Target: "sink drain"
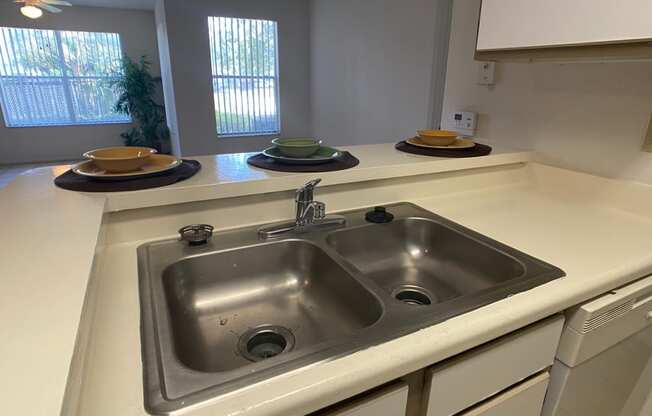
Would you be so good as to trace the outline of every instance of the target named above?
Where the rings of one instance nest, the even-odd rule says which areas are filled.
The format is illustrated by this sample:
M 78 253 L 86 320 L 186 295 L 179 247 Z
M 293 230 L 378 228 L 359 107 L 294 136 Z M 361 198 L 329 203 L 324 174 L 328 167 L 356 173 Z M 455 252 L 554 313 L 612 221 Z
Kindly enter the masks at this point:
M 248 331 L 240 337 L 238 347 L 240 354 L 247 359 L 255 362 L 264 360 L 292 350 L 295 344 L 295 339 L 291 331 L 284 327 L 271 325 L 262 325 Z
M 394 290 L 393 293 L 394 298 L 406 304 L 420 306 L 431 305 L 433 301 L 433 296 L 427 290 L 417 286 L 409 285 L 404 285 L 406 286 L 401 286 Z

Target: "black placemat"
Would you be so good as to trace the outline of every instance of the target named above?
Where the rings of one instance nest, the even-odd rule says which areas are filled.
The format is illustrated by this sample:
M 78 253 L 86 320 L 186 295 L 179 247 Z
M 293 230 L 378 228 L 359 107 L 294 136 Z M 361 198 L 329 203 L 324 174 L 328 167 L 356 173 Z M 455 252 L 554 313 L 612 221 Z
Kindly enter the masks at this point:
M 334 159 L 333 161 L 316 165 L 303 165 L 285 164 L 278 162 L 273 159 L 263 155 L 264 154 L 259 154 L 252 156 L 247 159 L 247 163 L 253 166 L 269 170 L 284 172 L 324 172 L 344 170 L 352 168 L 358 165 L 360 162 L 357 158 L 348 152 L 344 151 L 342 155 Z
M 463 158 L 485 156 L 490 154 L 492 150 L 490 146 L 478 143 L 473 148 L 452 150 L 450 149 L 436 149 L 424 148 L 408 144 L 405 140 L 395 144 L 395 148 L 400 151 L 412 154 L 436 157 L 457 158 Z
M 197 161 L 184 159 L 182 164 L 176 168 L 168 171 L 141 178 L 116 181 L 97 180 L 74 173 L 70 170 L 54 179 L 54 183 L 59 187 L 68 190 L 83 192 L 119 192 L 140 190 L 160 187 L 173 184 L 187 179 L 195 175 L 201 168 L 201 164 Z

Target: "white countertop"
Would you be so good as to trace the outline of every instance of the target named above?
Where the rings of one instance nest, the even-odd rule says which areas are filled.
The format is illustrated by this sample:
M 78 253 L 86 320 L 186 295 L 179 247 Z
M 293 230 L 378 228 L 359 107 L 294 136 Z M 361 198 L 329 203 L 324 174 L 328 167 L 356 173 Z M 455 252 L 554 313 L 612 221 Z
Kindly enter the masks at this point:
M 652 212 L 652 187 L 618 182 L 535 164 L 514 168 L 506 174 L 519 179 L 502 183 L 493 178 L 469 174 L 467 179 L 481 183 L 476 190 L 459 183 L 454 184 L 455 191 L 409 201 L 557 266 L 567 273 L 566 277 L 389 342 L 334 360 L 270 379 L 216 399 L 210 406 L 187 412 L 193 416 L 303 415 L 444 359 L 539 320 L 652 272 L 652 256 L 647 243 L 652 232 L 652 219 L 646 213 Z M 107 416 L 116 414 L 144 416 L 140 358 L 136 256 L 135 249 L 142 240 L 113 245 L 107 248 L 107 261 L 101 273 L 102 286 L 95 326 L 97 332 L 89 349 L 87 376 L 80 408 L 80 415 Z M 453 177 L 444 181 L 458 181 L 458 177 Z
M 567 271 L 568 277 L 399 339 L 304 371 L 283 375 L 219 399 L 214 407 L 197 410 L 194 415 L 287 415 L 313 410 L 324 404 L 353 394 L 501 335 L 650 272 L 652 259 L 646 243 L 652 232 L 651 187 L 623 183 L 530 164 L 520 185 L 494 186 L 478 191 L 453 193 L 410 201 L 558 266 Z M 0 381 L 0 390 L 6 398 L 5 408 L 24 415 L 59 414 L 74 352 L 77 331 L 104 212 L 256 194 L 293 189 L 316 174 L 289 174 L 264 171 L 245 165 L 245 154 L 198 158 L 205 167 L 199 175 L 185 182 L 155 190 L 110 194 L 82 194 L 55 189 L 51 180 L 66 167 L 41 169 L 22 176 L 0 192 L 0 225 L 7 237 L 2 243 L 0 270 L 4 285 L 0 295 L 0 336 L 9 342 L 0 343 L 0 370 L 5 376 Z M 105 264 L 96 264 L 100 281 L 81 397 L 79 415 L 145 415 L 142 405 L 137 279 L 135 248 L 141 240 L 106 247 Z M 320 174 L 326 185 L 525 163 L 532 159 L 529 153 L 497 152 L 490 156 L 470 159 L 437 159 L 397 153 L 391 145 L 348 147 L 362 162 L 353 170 Z
M 9 405 L 7 413 L 35 415 L 52 415 L 59 414 L 75 344 L 75 339 L 101 224 L 105 202 L 102 196 L 88 196 L 55 190 L 52 180 L 55 173 L 62 172 L 54 168 L 37 170 L 19 177 L 4 189 L 0 189 L 0 227 L 3 237 L 0 245 L 0 341 L 0 398 Z

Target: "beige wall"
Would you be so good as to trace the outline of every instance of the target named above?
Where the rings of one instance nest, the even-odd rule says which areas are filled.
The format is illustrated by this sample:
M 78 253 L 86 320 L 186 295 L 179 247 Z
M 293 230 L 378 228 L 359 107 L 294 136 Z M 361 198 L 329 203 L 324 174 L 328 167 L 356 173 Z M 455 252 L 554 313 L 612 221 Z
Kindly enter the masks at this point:
M 159 35 L 167 37 L 169 55 L 164 54 L 164 58 L 170 62 L 171 71 L 163 74 L 167 106 L 173 108 L 169 100 L 173 100 L 177 115 L 169 121 L 173 138 L 178 138 L 179 150 L 183 156 L 251 151 L 262 149 L 269 145 L 271 136 L 218 138 L 215 124 L 208 28 L 208 16 L 236 17 L 273 20 L 278 22 L 281 136 L 292 137 L 311 135 L 310 88 L 310 65 L 309 0 L 220 0 L 159 0 L 157 7 L 157 28 Z
M 153 63 L 153 71 L 156 75 L 160 72 L 153 12 L 149 11 L 80 7 L 65 8 L 63 12 L 56 15 L 45 13 L 41 19 L 33 20 L 25 18 L 19 13 L 17 5 L 9 1 L 1 1 L 0 6 L 0 26 L 43 29 L 109 32 L 119 33 L 124 51 L 128 55 L 135 58 L 146 54 Z M 8 164 L 41 161 L 53 161 L 79 158 L 84 151 L 94 148 L 113 145 L 121 143 L 120 133 L 130 126 L 122 124 L 114 125 L 74 126 L 21 128 L 7 128 L 0 116 L 0 164 Z
M 462 109 L 480 112 L 478 136 L 493 142 L 516 147 L 536 150 L 547 163 L 605 176 L 637 180 L 652 184 L 652 154 L 640 151 L 652 110 L 652 62 L 561 64 L 557 63 L 511 64 L 502 63 L 497 66 L 496 85 L 492 87 L 476 85 L 478 65 L 473 59 L 480 0 L 455 0 L 450 46 L 446 88 L 443 114 Z

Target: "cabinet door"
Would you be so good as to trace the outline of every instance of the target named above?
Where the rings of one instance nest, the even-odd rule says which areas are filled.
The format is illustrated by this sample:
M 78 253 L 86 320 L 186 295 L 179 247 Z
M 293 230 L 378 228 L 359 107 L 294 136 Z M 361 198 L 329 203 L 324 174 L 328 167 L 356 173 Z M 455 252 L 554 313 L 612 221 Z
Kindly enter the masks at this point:
M 539 375 L 514 387 L 475 407 L 461 413 L 457 416 L 540 416 L 545 396 L 549 381 L 549 375 L 547 372 Z
M 603 44 L 652 40 L 652 25 L 649 20 L 652 15 L 652 0 L 544 0 L 483 0 L 478 33 L 477 50 L 482 51 Z
M 541 371 L 552 365 L 559 340 L 564 320 L 562 316 L 556 316 L 516 332 L 450 359 L 427 370 L 425 391 L 427 416 L 452 416 L 481 402 Z
M 315 416 L 405 416 L 408 396 L 408 387 L 404 382 L 400 382 L 374 392 L 338 405 L 334 408 L 330 408 L 326 410 L 318 412 Z

